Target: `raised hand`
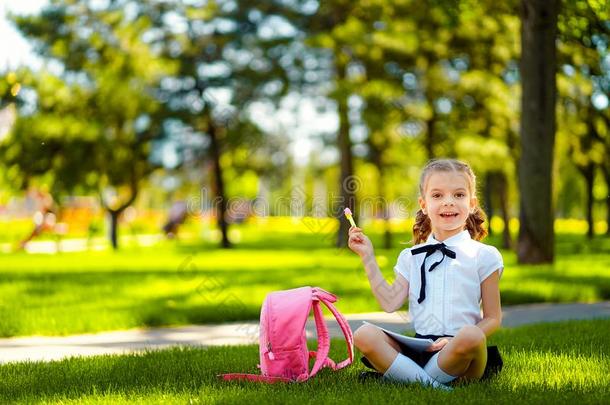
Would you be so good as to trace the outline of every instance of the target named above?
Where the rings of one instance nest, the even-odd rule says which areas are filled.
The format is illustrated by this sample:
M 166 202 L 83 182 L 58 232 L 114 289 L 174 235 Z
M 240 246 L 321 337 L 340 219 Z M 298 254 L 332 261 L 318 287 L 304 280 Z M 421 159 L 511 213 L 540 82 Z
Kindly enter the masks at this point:
M 350 249 L 356 253 L 362 258 L 372 255 L 374 251 L 373 246 L 369 238 L 364 234 L 360 228 L 352 226 L 349 230 L 349 234 L 348 245 Z

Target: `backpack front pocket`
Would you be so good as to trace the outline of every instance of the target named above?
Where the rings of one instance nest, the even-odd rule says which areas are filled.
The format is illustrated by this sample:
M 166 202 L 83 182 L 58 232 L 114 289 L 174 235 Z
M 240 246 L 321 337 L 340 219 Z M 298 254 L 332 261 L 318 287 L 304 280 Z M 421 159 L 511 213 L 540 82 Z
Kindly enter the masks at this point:
M 300 348 L 294 348 L 296 349 L 274 351 L 266 353 L 267 357 L 267 375 L 272 376 L 280 376 L 289 378 L 295 380 L 299 377 L 308 374 L 308 352 Z

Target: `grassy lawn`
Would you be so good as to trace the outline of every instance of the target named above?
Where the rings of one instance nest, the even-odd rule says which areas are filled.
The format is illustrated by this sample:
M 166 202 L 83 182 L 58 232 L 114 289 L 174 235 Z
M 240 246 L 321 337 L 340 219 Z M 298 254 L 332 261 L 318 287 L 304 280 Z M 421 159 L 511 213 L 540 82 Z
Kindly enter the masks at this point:
M 109 403 L 260 403 L 378 403 L 383 400 L 392 403 L 473 403 L 488 402 L 514 404 L 519 403 L 568 403 L 591 404 L 606 403 L 610 395 L 610 340 L 607 336 L 610 320 L 596 320 L 533 325 L 518 328 L 501 330 L 493 336 L 490 343 L 499 345 L 505 364 L 503 372 L 491 380 L 458 386 L 449 393 L 419 386 L 376 381 L 359 382 L 357 376 L 364 368 L 358 360 L 354 365 L 336 373 L 325 370 L 308 383 L 268 385 L 253 383 L 219 381 L 214 375 L 226 372 L 257 372 L 258 346 L 248 346 L 177 349 L 122 356 L 103 356 L 85 359 L 76 358 L 50 363 L 20 363 L 0 366 L 0 402 Z M 334 340 L 331 349 L 331 356 L 338 361 L 346 356 L 343 341 Z
M 379 307 L 372 295 L 358 257 L 349 250 L 331 248 L 335 233 L 324 225 L 295 223 L 293 227 L 284 224 L 276 229 L 254 225 L 233 226 L 233 237 L 240 242 L 233 250 L 219 251 L 213 243 L 166 242 L 151 248 L 126 247 L 118 253 L 106 252 L 69 253 L 53 255 L 0 254 L 0 336 L 40 335 L 59 335 L 131 328 L 135 327 L 217 322 L 258 318 L 260 306 L 265 295 L 270 291 L 309 285 L 318 285 L 340 296 L 339 309 L 347 313 L 377 311 Z M 536 302 L 591 302 L 610 299 L 610 239 L 598 238 L 589 243 L 581 235 L 559 234 L 557 244 L 558 261 L 552 266 L 518 266 L 513 252 L 503 251 L 506 268 L 501 284 L 503 305 Z M 405 230 L 397 230 L 394 239 L 395 248 L 391 250 L 377 249 L 378 259 L 386 277 L 393 277 L 392 269 L 399 252 L 406 246 L 398 243 L 409 238 Z M 376 246 L 380 246 L 381 234 L 371 227 L 370 233 Z

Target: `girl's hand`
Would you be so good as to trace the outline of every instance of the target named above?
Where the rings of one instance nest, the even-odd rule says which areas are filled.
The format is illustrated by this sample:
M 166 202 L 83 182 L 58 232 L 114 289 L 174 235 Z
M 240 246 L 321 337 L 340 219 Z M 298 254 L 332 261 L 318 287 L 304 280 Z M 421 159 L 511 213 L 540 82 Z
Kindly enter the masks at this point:
M 373 255 L 373 246 L 369 238 L 365 235 L 363 233 L 361 229 L 357 227 L 351 227 L 349 230 L 349 234 L 348 245 L 350 249 L 356 253 L 362 258 L 367 257 Z
M 439 351 L 449 342 L 451 338 L 443 337 L 438 339 L 432 344 L 432 345 L 425 350 L 425 351 L 432 352 Z

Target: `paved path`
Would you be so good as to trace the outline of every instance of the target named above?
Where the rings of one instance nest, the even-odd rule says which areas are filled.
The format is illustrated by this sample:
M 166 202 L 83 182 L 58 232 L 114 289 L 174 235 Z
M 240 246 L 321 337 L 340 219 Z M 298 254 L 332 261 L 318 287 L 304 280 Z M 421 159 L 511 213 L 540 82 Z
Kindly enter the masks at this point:
M 203 346 L 245 344 L 258 343 L 258 322 L 238 322 L 215 325 L 195 326 L 119 331 L 62 337 L 25 337 L 0 339 L 0 363 L 24 361 L 51 361 L 73 356 L 88 356 L 104 354 L 119 354 L 142 350 L 161 349 L 176 345 Z M 503 311 L 503 327 L 513 327 L 533 323 L 577 319 L 610 318 L 610 301 L 592 304 L 537 304 L 507 307 Z M 353 330 L 360 326 L 363 319 L 398 332 L 411 329 L 410 320 L 406 312 L 389 314 L 381 312 L 346 315 Z M 342 335 L 337 324 L 333 321 L 329 323 L 329 331 L 334 338 Z M 315 325 L 310 320 L 307 330 L 308 337 L 315 337 Z
M 25 252 L 32 254 L 55 254 L 59 252 L 66 253 L 73 252 L 96 251 L 109 250 L 110 246 L 106 237 L 95 237 L 90 240 L 83 238 L 76 238 L 62 239 L 58 241 L 50 240 L 35 240 L 28 242 L 25 248 Z M 140 234 L 136 235 L 125 235 L 121 236 L 120 242 L 127 245 L 131 244 L 135 244 L 139 247 L 144 247 L 153 246 L 165 238 L 162 234 Z M 16 250 L 16 243 L 0 243 L 0 253 L 10 253 Z

